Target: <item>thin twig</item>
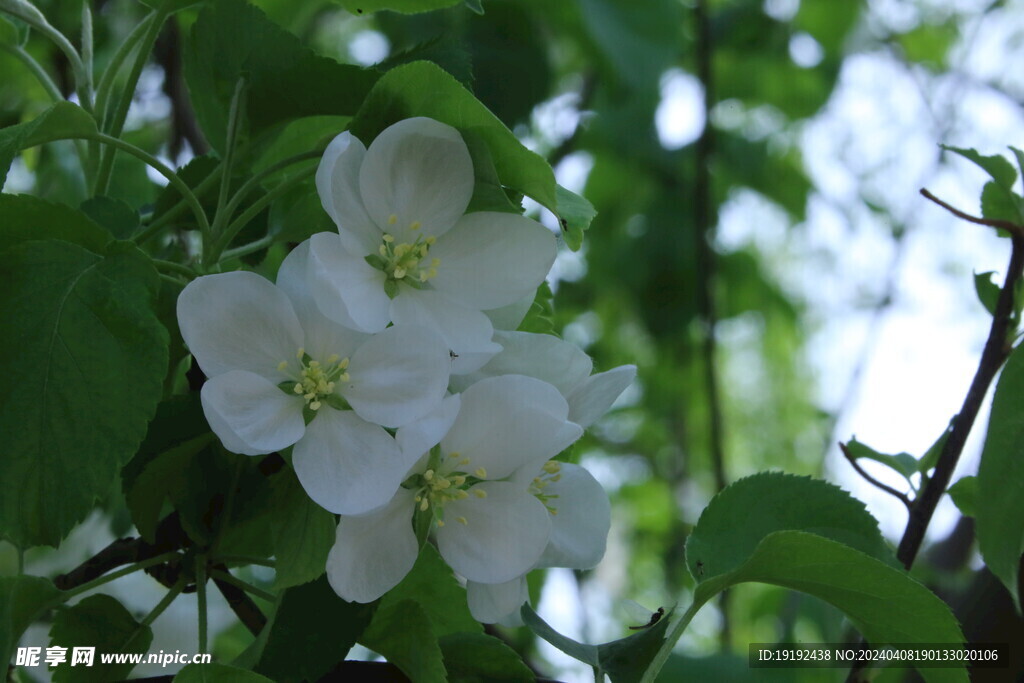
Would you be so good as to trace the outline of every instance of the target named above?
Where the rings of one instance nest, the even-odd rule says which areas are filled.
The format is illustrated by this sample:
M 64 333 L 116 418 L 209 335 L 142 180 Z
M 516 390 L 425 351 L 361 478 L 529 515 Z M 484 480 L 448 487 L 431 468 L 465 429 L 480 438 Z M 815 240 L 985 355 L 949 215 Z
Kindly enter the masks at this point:
M 1019 238 L 1024 237 L 1024 227 L 1007 220 L 980 218 L 963 212 L 936 197 L 926 189 L 922 188 L 920 192 L 921 195 L 945 209 L 954 215 L 964 220 L 972 223 L 1005 230 L 1014 236 Z
M 911 500 L 902 492 L 879 481 L 867 472 L 857 463 L 857 459 L 851 454 L 845 444 L 839 442 L 839 448 L 845 457 L 858 474 L 868 482 L 877 488 L 899 499 L 910 511 L 912 504 Z
M 231 608 L 242 623 L 254 636 L 258 636 L 267 623 L 267 618 L 253 600 L 246 594 L 244 590 L 226 581 L 215 573 L 211 573 L 211 578 Z M 226 572 L 227 568 L 223 564 L 215 565 L 216 568 Z

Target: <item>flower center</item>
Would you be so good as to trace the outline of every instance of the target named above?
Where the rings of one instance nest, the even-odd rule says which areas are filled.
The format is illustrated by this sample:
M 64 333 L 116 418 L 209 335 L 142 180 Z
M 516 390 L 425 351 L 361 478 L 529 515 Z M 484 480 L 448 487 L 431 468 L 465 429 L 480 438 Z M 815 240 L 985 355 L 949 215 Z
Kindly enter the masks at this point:
M 436 237 L 417 234 L 414 241 L 396 243 L 395 237 L 389 233 L 384 233 L 377 253 L 368 255 L 364 258 L 370 265 L 386 274 L 385 289 L 392 299 L 397 293 L 397 286 L 400 281 L 420 289 L 426 282 L 437 275 L 437 269 L 441 262 L 439 258 L 429 258 L 430 247 L 436 242 Z M 409 231 L 415 233 L 421 226 L 417 220 L 409 225 Z M 398 219 L 393 214 L 388 221 L 392 226 Z
M 542 468 L 543 473 L 532 480 L 530 487 L 530 493 L 540 500 L 552 515 L 556 515 L 558 510 L 549 502 L 559 497 L 558 495 L 545 493 L 546 487 L 551 483 L 559 481 L 561 477 L 561 467 L 559 462 L 550 459 Z
M 482 467 L 478 467 L 472 473 L 462 470 L 471 463 L 469 458 L 463 458 L 459 452 L 452 452 L 438 464 L 433 462 L 439 458 L 431 458 L 434 467 L 430 467 L 421 474 L 410 477 L 404 485 L 408 488 L 416 489 L 415 500 L 421 513 L 430 510 L 439 527 L 444 527 L 443 508 L 450 501 L 467 499 L 471 494 L 481 499 L 488 497 L 486 491 L 474 486 L 487 478 L 487 471 Z M 466 525 L 468 521 L 463 515 L 456 518 L 459 523 Z
M 314 411 L 318 410 L 322 405 L 322 400 L 334 394 L 336 381 L 347 382 L 351 380 L 348 371 L 349 361 L 348 357 L 342 358 L 336 353 L 327 358 L 325 365 L 311 358 L 303 348 L 299 348 L 296 357 L 299 363 L 299 370 L 297 374 L 287 372 L 290 365 L 289 361 L 283 361 L 278 365 L 278 370 L 286 373 L 294 382 L 291 390 L 294 394 L 301 395 L 309 408 Z

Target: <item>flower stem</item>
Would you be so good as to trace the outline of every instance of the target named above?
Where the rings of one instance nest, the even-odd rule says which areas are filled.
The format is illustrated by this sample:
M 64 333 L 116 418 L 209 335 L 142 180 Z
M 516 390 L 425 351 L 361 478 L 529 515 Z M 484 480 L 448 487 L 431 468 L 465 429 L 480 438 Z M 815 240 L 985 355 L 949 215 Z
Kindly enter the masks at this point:
M 175 550 L 133 564 L 80 585 L 70 590 L 62 592 L 54 601 L 53 607 L 66 601 L 76 596 L 127 575 L 171 560 L 179 556 Z
M 207 581 L 206 568 L 207 557 L 201 554 L 196 557 L 195 575 L 196 581 L 198 624 L 198 638 L 199 642 L 198 649 L 198 653 L 206 653 L 208 644 L 208 633 L 207 596 L 206 587 Z
M 146 616 L 140 624 L 140 627 L 146 627 L 152 624 L 182 592 L 186 583 L 185 578 L 183 575 L 168 592 L 164 597 Z
M 125 60 L 146 33 L 151 23 L 155 20 L 157 12 L 153 11 L 140 22 L 121 43 L 100 79 L 97 89 L 95 109 L 97 121 L 102 129 L 112 89 L 116 76 Z
M 270 559 L 251 556 L 239 555 L 222 555 L 218 557 L 218 561 L 226 563 L 231 563 L 253 565 L 276 568 L 276 561 Z
M 272 603 L 276 602 L 277 598 L 274 594 L 259 588 L 242 580 L 227 572 L 215 569 L 210 572 L 211 577 L 218 579 L 235 586 L 251 594 L 268 602 Z
M 159 271 L 175 273 L 186 276 L 191 280 L 196 278 L 197 274 L 192 268 L 175 262 L 157 259 L 152 259 L 153 263 Z
M 138 244 L 142 244 L 157 234 L 183 212 L 189 205 L 187 198 L 183 196 L 174 206 L 165 212 L 131 240 Z M 196 198 L 201 197 L 218 181 L 224 165 L 220 164 L 194 188 L 193 193 Z
M 223 164 L 224 169 L 221 178 L 220 189 L 213 224 L 213 239 L 218 238 L 221 226 L 227 219 L 224 215 L 224 210 L 227 203 L 231 180 L 231 174 L 237 141 L 239 122 L 241 118 L 242 98 L 246 84 L 246 78 L 242 77 L 237 80 L 235 89 L 230 103 L 226 139 L 226 147 Z

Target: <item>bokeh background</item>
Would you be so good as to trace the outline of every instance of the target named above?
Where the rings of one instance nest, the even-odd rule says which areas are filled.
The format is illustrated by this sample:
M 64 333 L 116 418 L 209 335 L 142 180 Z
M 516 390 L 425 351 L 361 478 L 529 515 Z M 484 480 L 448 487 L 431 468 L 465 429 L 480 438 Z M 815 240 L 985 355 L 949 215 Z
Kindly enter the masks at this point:
M 853 436 L 882 452 L 921 455 L 943 431 L 963 399 L 987 333 L 988 315 L 975 296 L 973 274 L 1005 269 L 1009 246 L 986 228 L 959 222 L 917 194 L 922 186 L 968 212 L 977 213 L 982 171 L 940 149 L 940 143 L 999 153 L 1024 144 L 1024 1 L 1001 0 L 490 0 L 421 15 L 354 15 L 325 0 L 254 0 L 271 18 L 326 56 L 369 67 L 402 61 L 405 50 L 429 42 L 429 56 L 458 77 L 531 148 L 551 160 L 561 184 L 586 196 L 599 211 L 580 253 L 562 250 L 552 274 L 554 331 L 591 353 L 599 370 L 635 362 L 639 379 L 576 449 L 613 500 L 613 525 L 606 559 L 592 572 L 553 570 L 531 582 L 540 615 L 569 636 L 595 643 L 616 638 L 647 618 L 629 599 L 649 610 L 685 602 L 692 582 L 682 561 L 685 536 L 721 484 L 762 470 L 826 477 L 864 500 L 887 536 L 897 542 L 907 518 L 902 504 L 860 479 L 836 447 Z M 711 603 L 692 622 L 664 676 L 670 681 L 688 672 L 699 679 L 760 680 L 745 665 L 747 642 L 839 641 L 851 635 L 840 614 L 820 602 L 773 587 L 746 585 L 732 591 L 725 610 Z M 971 639 L 1022 643 L 1024 627 L 974 551 L 972 524 L 944 499 L 914 573 L 951 603 Z M 129 113 L 126 138 L 174 166 L 207 151 L 191 112 L 180 64 L 194 9 L 169 21 Z M 75 205 L 87 197 L 70 144 L 57 143 L 27 153 L 15 163 L 3 191 L 28 192 Z M 52 576 L 74 566 L 129 529 L 127 513 L 112 503 L 81 525 L 58 552 L 36 549 L 26 555 L 27 572 Z M 0 126 L 31 118 L 48 105 L 45 94 L 17 58 L 0 49 Z M 96 1 L 97 63 L 102 65 L 147 9 L 133 0 Z M 185 596 L 155 622 L 153 650 L 194 650 L 195 596 Z M 111 194 L 145 211 L 164 183 L 133 160 L 119 159 Z M 593 680 L 588 670 L 523 631 L 504 633 L 550 675 L 569 681 Z M 251 639 L 211 592 L 215 659 L 226 662 Z M 103 587 L 141 615 L 163 594 L 152 578 L 138 574 Z M 78 3 L 40 0 L 37 4 L 67 35 L 78 35 Z M 70 91 L 69 67 L 49 44 L 35 37 L 26 47 Z M 960 475 L 976 471 L 984 414 L 961 463 Z M 0 572 L 15 571 L 15 551 L 0 543 Z M 821 680 L 821 672 L 781 671 L 778 680 Z M 46 624 L 26 633 L 24 644 L 46 645 Z M 868 463 L 867 471 L 898 488 L 907 484 Z M 528 211 L 554 228 L 553 218 L 529 202 Z M 255 568 L 245 578 L 259 584 L 273 575 Z M 140 667 L 135 675 L 165 675 L 169 670 Z

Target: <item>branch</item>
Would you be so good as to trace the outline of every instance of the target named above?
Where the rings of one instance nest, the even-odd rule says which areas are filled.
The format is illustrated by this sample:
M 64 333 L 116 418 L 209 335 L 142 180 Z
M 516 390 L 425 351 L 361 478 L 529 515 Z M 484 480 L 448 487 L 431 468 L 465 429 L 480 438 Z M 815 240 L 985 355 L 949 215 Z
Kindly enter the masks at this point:
M 213 574 L 212 576 L 213 581 L 231 608 L 239 619 L 254 636 L 258 636 L 267 623 L 267 618 L 253 600 L 246 594 L 244 590 Z M 218 564 L 212 568 L 228 573 L 226 565 Z
M 954 419 L 952 428 L 936 463 L 934 473 L 912 505 L 906 528 L 897 551 L 897 559 L 909 570 L 917 555 L 937 504 L 948 485 L 985 396 L 991 383 L 1012 350 L 1010 335 L 1013 323 L 1014 293 L 1024 265 L 1024 238 L 1021 227 L 1012 224 L 1014 229 L 1011 233 L 1012 251 L 1005 280 L 997 302 L 988 337 L 975 375 L 960 411 Z
M 1024 227 L 1008 220 L 979 218 L 963 212 L 936 197 L 926 189 L 922 188 L 920 192 L 921 195 L 945 209 L 955 216 L 971 223 L 1002 229 L 1008 232 L 1016 238 L 1020 238 L 1024 237 Z
M 877 488 L 897 498 L 910 510 L 913 504 L 905 494 L 879 481 L 867 472 L 857 463 L 857 459 L 851 454 L 845 444 L 839 442 L 839 447 L 844 456 L 858 474 L 868 482 Z

